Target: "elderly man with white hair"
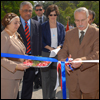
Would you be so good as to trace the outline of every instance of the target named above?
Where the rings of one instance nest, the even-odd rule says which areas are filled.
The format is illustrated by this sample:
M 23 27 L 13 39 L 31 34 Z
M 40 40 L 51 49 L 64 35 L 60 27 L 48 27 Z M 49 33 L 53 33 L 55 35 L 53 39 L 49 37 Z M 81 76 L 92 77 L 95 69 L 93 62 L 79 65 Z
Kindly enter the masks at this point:
M 84 7 L 79 7 L 81 8 L 76 9 L 74 13 L 75 22 L 76 26 L 77 27 L 73 29 L 68 31 L 66 34 L 64 43 L 62 48 L 58 55 L 58 60 L 65 61 L 67 57 L 71 57 L 75 60 L 72 61 L 81 61 L 81 62 L 76 62 L 78 63 L 73 62 L 71 63 L 71 67 L 75 70 L 72 71 L 68 66 L 65 66 L 67 73 L 66 77 L 67 75 L 66 81 L 67 87 L 69 90 L 69 98 L 72 99 L 82 99 L 80 98 L 87 99 L 98 99 L 99 97 L 99 64 L 97 63 L 83 63 L 82 64 L 82 60 L 98 60 L 99 58 L 99 29 L 96 28 L 88 24 L 89 16 L 88 10 Z

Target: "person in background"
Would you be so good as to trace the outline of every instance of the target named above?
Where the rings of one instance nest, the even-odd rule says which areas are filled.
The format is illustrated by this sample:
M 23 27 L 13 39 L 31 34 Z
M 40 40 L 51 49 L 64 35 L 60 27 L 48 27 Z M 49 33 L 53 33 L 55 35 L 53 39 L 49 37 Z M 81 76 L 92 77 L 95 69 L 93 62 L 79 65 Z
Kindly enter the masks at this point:
M 95 17 L 95 12 L 91 10 L 87 10 L 89 11 L 89 21 L 88 21 L 90 25 L 97 27 L 97 26 L 94 22 L 93 24 Z
M 90 25 L 89 26 L 88 20 L 89 22 L 89 15 L 88 11 L 85 7 L 81 7 L 77 9 L 76 9 L 74 13 L 75 22 L 76 26 L 77 27 L 71 30 L 66 33 L 65 40 L 63 46 L 63 48 L 59 51 L 58 56 L 58 60 L 61 61 L 65 61 L 67 57 L 69 57 L 73 58 L 73 63 L 72 61 L 71 66 L 73 68 L 73 72 L 68 66 L 65 66 L 67 73 L 66 81 L 67 87 L 69 91 L 69 99 L 82 99 L 80 98 L 87 99 L 99 99 L 99 64 L 97 63 L 82 63 L 82 60 L 99 60 L 99 29 Z M 75 61 L 81 61 L 79 62 L 74 62 Z
M 45 17 L 44 12 L 43 5 L 39 4 L 38 3 L 35 7 L 35 12 L 37 16 L 33 17 L 34 20 L 36 20 L 41 24 L 48 20 L 46 16 Z M 41 75 L 40 68 L 37 68 L 36 73 L 38 74 L 35 74 L 37 78 L 36 79 L 34 82 L 35 86 L 34 84 L 34 89 L 38 89 L 40 85 L 41 88 L 42 86 L 42 82 Z
M 28 69 L 30 67 L 27 67 L 27 66 L 23 64 L 24 59 L 16 58 L 1 57 L 1 99 L 15 99 L 17 98 L 17 94 L 19 90 L 19 85 L 22 78 L 24 74 L 24 70 Z M 7 53 L 16 54 L 25 55 L 25 50 L 26 50 L 19 33 L 17 33 L 17 29 L 19 28 L 20 24 L 20 18 L 14 13 L 7 13 L 2 20 L 2 24 L 5 28 L 1 33 L 1 53 Z
M 73 29 L 75 27 L 71 24 L 70 23 L 69 29 Z
M 49 20 L 44 23 L 41 25 L 42 37 L 42 56 L 45 57 L 49 57 L 50 53 L 50 51 L 55 49 L 57 48 L 61 48 L 63 45 L 65 34 L 64 24 L 63 26 L 61 23 L 57 22 L 57 17 L 59 14 L 59 10 L 57 5 L 51 5 L 49 6 L 48 7 L 46 13 L 46 15 Z M 57 72 L 57 63 L 52 62 L 50 66 L 46 68 L 42 68 L 41 70 L 42 82 L 42 89 L 43 99 L 54 99 L 55 97 L 56 90 L 54 90 L 55 86 L 56 86 Z M 57 57 L 58 56 L 54 57 L 57 58 Z
M 35 7 L 35 12 L 37 16 L 33 17 L 34 20 L 36 20 L 41 24 L 48 20 L 46 16 L 45 17 L 44 12 L 43 5 L 39 4 L 38 3 Z
M 32 16 L 33 7 L 31 3 L 27 1 L 25 1 L 21 3 L 20 6 L 19 12 L 20 14 L 20 18 L 21 24 L 18 30 L 18 31 L 22 38 L 24 42 L 24 44 L 26 48 L 26 54 L 29 55 L 37 56 L 41 56 L 42 47 L 40 46 L 42 46 L 41 42 L 43 41 L 41 40 L 42 38 L 40 30 L 40 23 L 39 25 L 38 21 L 36 21 L 31 18 Z M 24 72 L 23 82 L 21 95 L 21 99 L 31 99 L 33 90 L 33 83 L 36 77 L 35 76 L 35 68 L 31 67 Z

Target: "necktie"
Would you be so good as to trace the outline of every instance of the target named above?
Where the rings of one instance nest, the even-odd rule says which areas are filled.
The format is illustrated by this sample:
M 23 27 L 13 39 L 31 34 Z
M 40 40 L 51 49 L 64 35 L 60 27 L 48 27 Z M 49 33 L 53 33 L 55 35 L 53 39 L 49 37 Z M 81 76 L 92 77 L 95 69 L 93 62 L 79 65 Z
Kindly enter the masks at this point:
M 27 24 L 26 20 L 25 23 L 25 35 L 27 40 L 27 44 L 26 53 L 28 54 L 31 50 L 30 38 L 29 27 Z
M 42 24 L 42 17 L 40 17 L 40 24 Z
M 79 39 L 80 43 L 80 45 L 82 41 L 84 36 L 84 31 L 79 32 L 81 33 L 81 37 Z

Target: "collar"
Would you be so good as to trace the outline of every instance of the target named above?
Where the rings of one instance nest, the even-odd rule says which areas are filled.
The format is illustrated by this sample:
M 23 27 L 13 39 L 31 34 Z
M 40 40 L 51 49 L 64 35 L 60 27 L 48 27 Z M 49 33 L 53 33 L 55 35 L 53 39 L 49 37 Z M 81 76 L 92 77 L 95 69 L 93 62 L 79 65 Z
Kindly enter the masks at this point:
M 40 15 L 39 17 L 38 15 L 37 17 L 40 21 Z M 41 17 L 42 17 L 42 20 L 44 15 L 41 16 Z
M 88 24 L 86 29 L 82 30 L 79 30 L 79 34 L 81 31 L 84 31 L 85 34 L 88 28 L 89 24 Z
M 25 24 L 25 20 L 20 16 L 20 18 L 22 22 L 23 26 Z M 27 21 L 29 26 L 30 26 L 30 19 Z

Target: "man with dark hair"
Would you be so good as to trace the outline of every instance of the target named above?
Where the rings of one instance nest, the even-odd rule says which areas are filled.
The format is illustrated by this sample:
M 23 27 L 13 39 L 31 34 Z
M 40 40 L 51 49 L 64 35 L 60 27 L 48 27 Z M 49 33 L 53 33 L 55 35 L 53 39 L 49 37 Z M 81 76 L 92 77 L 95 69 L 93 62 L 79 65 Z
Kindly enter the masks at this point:
M 43 5 L 39 4 L 38 3 L 35 7 L 35 12 L 37 16 L 33 17 L 34 20 L 36 20 L 41 24 L 48 20 L 46 16 L 42 13 L 44 13 Z M 40 85 L 42 88 L 42 82 L 40 69 L 38 67 L 35 73 L 37 74 L 35 74 L 36 78 L 35 83 L 34 81 L 35 86 L 34 84 L 34 89 L 38 89 Z
M 37 16 L 33 17 L 33 19 L 38 21 L 39 23 L 40 21 L 40 25 L 41 24 L 48 20 L 46 16 L 42 13 L 44 13 L 43 5 L 39 4 L 38 3 L 35 7 L 35 12 Z
M 89 19 L 88 23 L 93 26 L 97 27 L 98 26 L 94 23 L 93 22 L 95 18 L 95 12 L 91 10 L 87 10 L 89 11 Z

